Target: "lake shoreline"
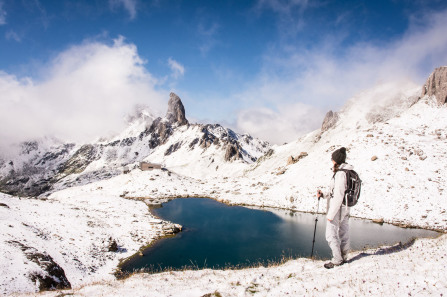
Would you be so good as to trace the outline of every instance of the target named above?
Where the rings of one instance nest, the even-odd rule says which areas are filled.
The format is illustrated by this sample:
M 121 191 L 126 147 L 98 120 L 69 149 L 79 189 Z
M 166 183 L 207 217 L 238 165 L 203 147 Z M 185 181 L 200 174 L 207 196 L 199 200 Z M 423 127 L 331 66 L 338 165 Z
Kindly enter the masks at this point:
M 300 211 L 295 209 L 291 209 L 275 207 L 253 205 L 233 203 L 226 203 L 221 200 L 209 197 L 185 197 L 164 197 L 162 203 L 153 203 L 155 199 L 140 197 L 136 198 L 126 197 L 128 199 L 143 200 L 146 204 L 149 199 L 152 203 L 148 206 L 150 211 L 153 216 L 161 220 L 163 220 L 154 210 L 158 209 L 164 205 L 164 204 L 176 199 L 189 199 L 193 198 L 204 199 L 210 199 L 216 202 L 229 206 L 238 206 L 250 209 L 267 211 L 272 212 L 276 210 L 289 211 L 292 213 L 305 214 L 317 214 L 313 212 Z M 170 267 L 163 270 L 151 271 L 153 270 L 145 268 L 131 272 L 123 272 L 121 269 L 127 262 L 143 255 L 146 251 L 151 249 L 153 245 L 158 243 L 164 239 L 176 236 L 176 234 L 170 234 L 161 236 L 150 243 L 140 248 L 138 252 L 129 257 L 122 260 L 118 266 L 115 276 L 119 279 L 124 279 L 136 273 L 148 273 L 152 274 L 157 273 L 161 273 L 167 271 L 175 271 L 177 270 Z M 404 226 L 397 224 L 392 224 L 385 222 L 376 223 L 372 220 L 359 217 L 352 217 L 355 219 L 366 221 L 371 221 L 376 224 L 381 225 L 390 225 L 405 229 L 414 229 L 432 231 L 439 233 L 437 236 L 429 238 L 435 238 L 443 234 L 437 230 L 432 230 L 424 228 Z M 230 265 L 226 267 L 211 268 L 212 269 L 244 269 L 248 267 L 239 265 Z M 210 269 L 210 267 L 198 268 L 194 269 L 194 266 L 185 266 L 179 270 L 192 269 L 197 270 Z M 274 265 L 278 265 L 282 263 L 282 261 L 277 263 L 273 263 Z M 359 252 L 361 250 L 354 250 L 353 248 L 352 252 Z M 322 212 L 318 212 L 318 215 L 325 215 Z M 262 267 L 262 263 L 254 266 L 255 267 L 261 265 Z M 296 259 L 292 257 L 287 260 Z M 307 257 L 296 257 L 299 258 L 309 258 Z

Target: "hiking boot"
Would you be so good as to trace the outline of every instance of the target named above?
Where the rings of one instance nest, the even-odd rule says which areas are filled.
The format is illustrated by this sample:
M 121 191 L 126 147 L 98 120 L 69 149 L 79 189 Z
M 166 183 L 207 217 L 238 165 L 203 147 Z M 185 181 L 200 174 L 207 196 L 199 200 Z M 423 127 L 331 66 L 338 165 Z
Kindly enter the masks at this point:
M 331 269 L 335 267 L 335 266 L 339 266 L 343 265 L 344 262 L 338 263 L 340 264 L 335 264 L 331 262 L 327 262 L 329 263 L 325 263 L 324 266 L 326 269 Z

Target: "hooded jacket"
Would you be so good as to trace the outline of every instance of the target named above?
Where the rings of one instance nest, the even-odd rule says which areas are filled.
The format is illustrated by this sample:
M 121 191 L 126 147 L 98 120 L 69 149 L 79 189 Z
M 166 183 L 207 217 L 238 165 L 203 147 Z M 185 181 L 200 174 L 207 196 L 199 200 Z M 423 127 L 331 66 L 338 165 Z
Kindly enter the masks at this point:
M 331 180 L 330 188 L 330 192 L 328 199 L 327 204 L 328 202 L 327 209 L 327 218 L 332 221 L 337 213 L 340 209 L 342 205 L 344 198 L 347 184 L 346 179 L 346 172 L 339 170 L 335 174 Z M 353 170 L 355 168 L 349 164 L 344 163 L 340 165 L 339 169 Z M 347 208 L 349 212 L 349 207 L 347 207 Z

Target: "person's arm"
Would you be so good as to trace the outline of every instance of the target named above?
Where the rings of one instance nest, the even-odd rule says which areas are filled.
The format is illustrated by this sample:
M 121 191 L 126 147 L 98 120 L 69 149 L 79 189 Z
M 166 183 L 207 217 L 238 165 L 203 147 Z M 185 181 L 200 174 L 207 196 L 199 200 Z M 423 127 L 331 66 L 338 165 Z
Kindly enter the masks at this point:
M 327 215 L 327 220 L 332 221 L 337 213 L 341 206 L 343 201 L 346 188 L 346 173 L 342 171 L 338 171 L 335 176 L 334 189 L 333 193 L 333 197 L 331 198 L 330 205 Z

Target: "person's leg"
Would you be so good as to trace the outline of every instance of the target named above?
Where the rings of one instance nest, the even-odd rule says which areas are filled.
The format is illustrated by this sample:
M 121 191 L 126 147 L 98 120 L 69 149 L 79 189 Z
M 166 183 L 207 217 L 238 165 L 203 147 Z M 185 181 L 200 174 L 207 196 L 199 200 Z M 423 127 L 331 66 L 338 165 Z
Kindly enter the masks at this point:
M 343 259 L 342 257 L 340 245 L 339 231 L 340 215 L 338 211 L 333 221 L 326 221 L 326 239 L 332 252 L 332 257 L 333 255 L 331 262 L 335 265 L 339 265 L 343 263 Z
M 343 260 L 345 263 L 347 260 L 347 254 L 349 253 L 350 247 L 349 226 L 349 212 L 346 208 L 342 207 L 342 219 L 340 223 L 339 233 L 340 241 L 340 248 Z

